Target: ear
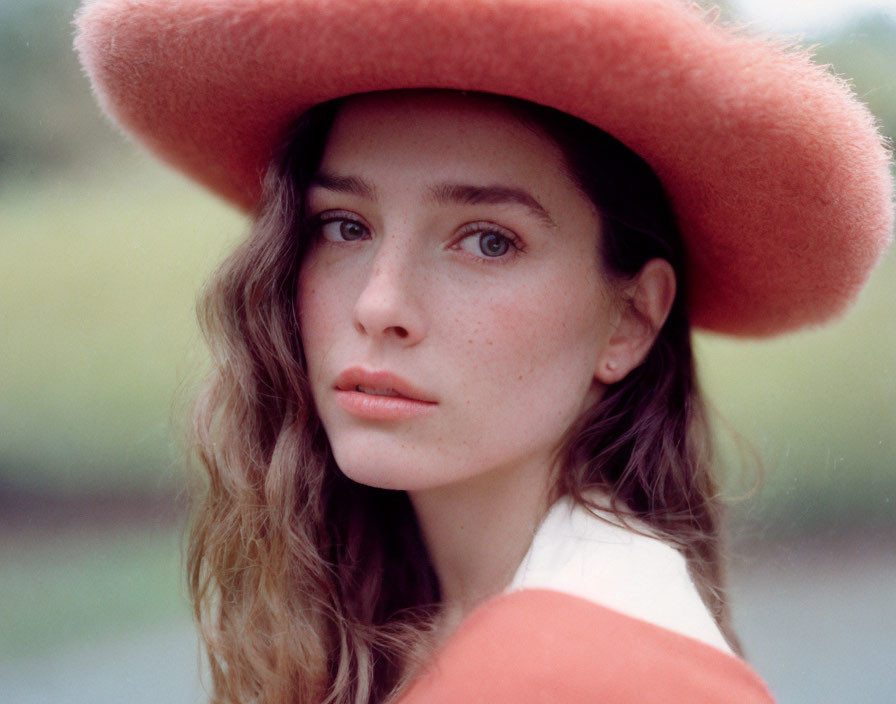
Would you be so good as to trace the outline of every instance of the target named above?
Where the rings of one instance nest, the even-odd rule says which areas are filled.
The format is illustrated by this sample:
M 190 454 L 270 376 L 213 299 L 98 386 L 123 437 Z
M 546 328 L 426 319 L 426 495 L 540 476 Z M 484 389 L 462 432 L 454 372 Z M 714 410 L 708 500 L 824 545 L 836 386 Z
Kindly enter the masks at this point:
M 665 260 L 656 258 L 647 262 L 636 276 L 623 287 L 618 321 L 601 353 L 594 376 L 599 382 L 608 385 L 619 381 L 644 361 L 670 311 L 676 293 L 676 277 L 671 265 Z

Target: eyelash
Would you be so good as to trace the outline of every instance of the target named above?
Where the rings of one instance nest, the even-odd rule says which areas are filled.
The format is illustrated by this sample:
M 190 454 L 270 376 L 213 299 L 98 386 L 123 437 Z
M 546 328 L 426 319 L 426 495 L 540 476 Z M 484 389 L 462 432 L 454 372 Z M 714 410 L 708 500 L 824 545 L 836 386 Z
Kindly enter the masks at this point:
M 367 231 L 367 236 L 359 239 L 369 239 L 370 233 L 370 228 L 359 219 L 348 212 L 342 211 L 326 211 L 312 217 L 307 220 L 307 231 L 311 234 L 314 239 L 319 240 L 324 239 L 323 234 L 324 227 L 329 224 L 342 222 L 354 224 L 362 228 Z M 343 243 L 350 243 L 354 240 L 344 240 Z
M 490 257 L 485 255 L 479 256 L 467 253 L 466 256 L 475 261 L 492 264 L 502 264 L 507 263 L 526 251 L 523 241 L 513 232 L 488 222 L 473 222 L 464 226 L 450 248 L 454 250 L 461 250 L 461 243 L 468 238 L 477 234 L 481 236 L 496 235 L 506 241 L 510 248 L 505 255 Z M 356 225 L 366 230 L 366 235 L 356 240 L 326 240 L 333 242 L 341 242 L 347 244 L 357 241 L 362 241 L 370 238 L 370 228 L 359 219 L 350 213 L 343 211 L 329 211 L 315 215 L 307 220 L 307 230 L 316 240 L 324 239 L 323 234 L 324 227 L 329 224 L 345 222 Z
M 451 247 L 453 249 L 459 249 L 462 242 L 469 237 L 477 234 L 481 236 L 492 235 L 497 235 L 507 242 L 510 248 L 506 254 L 501 256 L 491 257 L 484 255 L 480 256 L 469 254 L 468 256 L 475 261 L 492 264 L 503 264 L 508 263 L 526 251 L 524 244 L 518 236 L 510 231 L 487 222 L 475 222 L 464 226 L 461 230 L 460 235 Z

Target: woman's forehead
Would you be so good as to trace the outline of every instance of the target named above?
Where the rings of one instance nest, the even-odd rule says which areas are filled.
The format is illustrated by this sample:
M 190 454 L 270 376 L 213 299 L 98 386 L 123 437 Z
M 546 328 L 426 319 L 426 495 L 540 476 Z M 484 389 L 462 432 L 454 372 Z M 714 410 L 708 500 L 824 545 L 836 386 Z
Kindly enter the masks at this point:
M 522 114 L 518 107 L 495 96 L 430 90 L 382 92 L 349 98 L 340 110 L 330 132 L 321 167 L 328 174 L 341 177 L 350 176 L 373 180 L 385 173 L 398 174 L 409 178 L 425 178 L 427 183 L 448 182 L 527 187 L 539 190 L 575 185 L 568 175 L 563 155 L 556 143 Z

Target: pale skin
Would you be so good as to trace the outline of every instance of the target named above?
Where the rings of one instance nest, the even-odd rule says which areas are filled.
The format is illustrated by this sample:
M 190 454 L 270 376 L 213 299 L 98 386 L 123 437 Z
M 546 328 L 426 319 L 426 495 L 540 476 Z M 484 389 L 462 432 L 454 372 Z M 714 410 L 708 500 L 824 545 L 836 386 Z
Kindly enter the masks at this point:
M 643 361 L 673 302 L 676 279 L 667 261 L 651 260 L 633 280 L 615 281 L 603 271 L 598 254 L 598 214 L 567 173 L 562 155 L 551 139 L 513 116 L 505 105 L 479 97 L 417 91 L 354 98 L 341 110 L 327 143 L 317 180 L 306 195 L 314 242 L 302 263 L 297 300 L 303 342 L 314 399 L 340 469 L 355 482 L 409 492 L 443 595 L 443 629 L 445 633 L 476 604 L 505 587 L 525 553 L 550 500 L 556 450 L 570 424 L 614 383 Z M 411 385 L 408 417 L 393 415 L 394 392 L 386 382 L 339 383 L 346 369 L 391 373 Z

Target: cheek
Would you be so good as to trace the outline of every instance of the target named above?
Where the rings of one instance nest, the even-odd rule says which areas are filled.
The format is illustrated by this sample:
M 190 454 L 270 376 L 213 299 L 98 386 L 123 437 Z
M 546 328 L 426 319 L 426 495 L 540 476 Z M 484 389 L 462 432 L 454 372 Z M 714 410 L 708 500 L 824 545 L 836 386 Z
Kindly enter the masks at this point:
M 319 314 L 316 304 L 319 294 L 317 283 L 307 268 L 303 266 L 299 273 L 295 302 L 295 310 L 299 325 L 300 337 L 307 357 L 309 353 L 309 348 L 313 347 L 311 341 L 319 324 L 318 318 Z
M 342 302 L 341 298 L 333 295 L 339 284 L 331 276 L 324 275 L 320 267 L 310 263 L 304 263 L 299 273 L 295 304 L 296 314 L 298 321 L 301 341 L 310 372 L 326 350 L 334 343 L 332 336 L 336 328 L 332 322 L 339 313 L 339 306 Z
M 472 305 L 454 307 L 450 322 L 458 328 L 458 353 L 475 372 L 471 377 L 478 383 L 490 383 L 517 397 L 526 397 L 543 406 L 556 402 L 558 395 L 564 398 L 586 392 L 590 385 L 606 327 L 601 312 L 606 306 L 606 299 L 594 283 L 595 294 L 587 296 L 588 284 L 576 285 L 582 278 L 560 275 L 544 278 L 539 282 L 505 289 Z M 594 282 L 594 277 L 584 279 Z

